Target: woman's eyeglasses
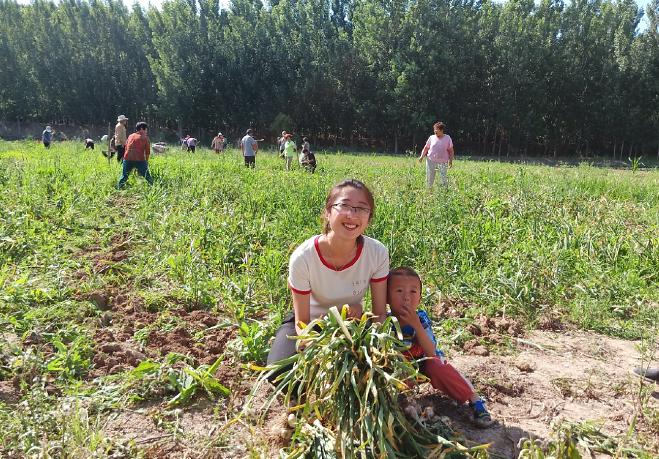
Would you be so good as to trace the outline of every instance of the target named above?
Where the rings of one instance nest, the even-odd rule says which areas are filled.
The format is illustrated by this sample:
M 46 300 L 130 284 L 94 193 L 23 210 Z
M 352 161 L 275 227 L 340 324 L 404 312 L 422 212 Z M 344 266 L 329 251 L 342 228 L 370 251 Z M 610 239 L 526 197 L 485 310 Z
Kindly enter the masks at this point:
M 365 216 L 371 214 L 371 209 L 369 208 L 356 206 L 352 206 L 348 204 L 344 203 L 337 203 L 330 206 L 336 209 L 339 213 L 346 214 L 352 212 L 359 215 Z

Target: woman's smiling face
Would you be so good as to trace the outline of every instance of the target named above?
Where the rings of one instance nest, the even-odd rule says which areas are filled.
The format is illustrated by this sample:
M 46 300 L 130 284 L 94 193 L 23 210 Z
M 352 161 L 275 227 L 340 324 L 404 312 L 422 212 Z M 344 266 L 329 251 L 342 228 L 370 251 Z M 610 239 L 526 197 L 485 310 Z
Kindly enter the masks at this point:
M 344 238 L 355 239 L 364 233 L 369 222 L 371 212 L 371 208 L 366 193 L 362 190 L 349 186 L 342 189 L 336 196 L 329 209 L 326 211 L 330 229 L 335 235 Z

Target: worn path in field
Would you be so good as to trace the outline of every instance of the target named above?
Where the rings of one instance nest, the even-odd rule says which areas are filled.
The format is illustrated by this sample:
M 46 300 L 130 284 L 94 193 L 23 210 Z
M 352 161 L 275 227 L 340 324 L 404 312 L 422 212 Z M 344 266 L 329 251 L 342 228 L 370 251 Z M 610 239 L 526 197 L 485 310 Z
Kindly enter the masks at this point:
M 422 386 L 414 396 L 422 407 L 433 406 L 435 413 L 448 417 L 452 427 L 474 443 L 491 443 L 491 452 L 500 457 L 517 458 L 519 439 L 531 436 L 542 439 L 549 438 L 551 421 L 562 419 L 573 421 L 593 420 L 603 422 L 603 431 L 611 435 L 624 434 L 638 409 L 637 398 L 640 381 L 628 371 L 638 365 L 640 356 L 635 343 L 580 331 L 534 331 L 521 340 L 515 338 L 516 348 L 510 355 L 466 355 L 457 350 L 450 353 L 451 361 L 473 381 L 477 389 L 488 398 L 491 411 L 498 423 L 488 430 L 474 429 L 469 423 L 467 413 L 442 396 L 434 393 L 429 385 Z M 234 412 L 241 409 L 253 380 L 235 363 L 224 367 L 219 376 L 223 383 L 231 386 L 234 392 L 229 399 L 217 405 L 203 401 L 177 414 L 176 418 L 159 419 L 154 406 L 118 414 L 106 426 L 106 433 L 116 438 L 130 438 L 142 443 L 152 457 L 221 457 L 234 458 L 250 456 L 250 451 L 261 457 L 276 457 L 278 448 L 284 445 L 290 432 L 286 427 L 286 414 L 280 405 L 275 406 L 262 426 L 248 416 L 227 426 L 226 409 Z M 639 417 L 635 436 L 659 453 L 656 431 Z M 659 409 L 659 400 L 651 397 L 648 403 Z M 175 422 L 178 434 L 172 436 L 171 426 Z M 654 397 L 659 397 L 659 387 L 655 387 Z M 263 401 L 266 393 L 257 395 Z

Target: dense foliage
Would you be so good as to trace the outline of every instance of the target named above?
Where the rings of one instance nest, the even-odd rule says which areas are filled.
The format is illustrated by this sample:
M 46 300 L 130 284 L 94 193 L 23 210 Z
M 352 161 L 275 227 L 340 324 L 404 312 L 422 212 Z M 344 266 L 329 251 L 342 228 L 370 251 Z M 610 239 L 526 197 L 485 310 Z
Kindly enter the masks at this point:
M 502 4 L 488 0 L 320 0 L 286 1 L 233 0 L 227 8 L 212 0 L 166 0 L 160 9 L 127 8 L 118 0 L 35 1 L 29 5 L 18 5 L 15 0 L 0 0 L 0 119 L 105 123 L 123 112 L 133 120 L 141 116 L 180 129 L 206 128 L 238 133 L 251 125 L 267 136 L 285 128 L 310 135 L 316 143 L 373 146 L 401 152 L 422 143 L 437 118 L 447 122 L 449 131 L 464 148 L 480 154 L 600 154 L 622 158 L 657 155 L 659 144 L 659 0 L 652 0 L 645 14 L 646 29 L 638 33 L 642 12 L 632 0 L 541 0 L 510 0 Z

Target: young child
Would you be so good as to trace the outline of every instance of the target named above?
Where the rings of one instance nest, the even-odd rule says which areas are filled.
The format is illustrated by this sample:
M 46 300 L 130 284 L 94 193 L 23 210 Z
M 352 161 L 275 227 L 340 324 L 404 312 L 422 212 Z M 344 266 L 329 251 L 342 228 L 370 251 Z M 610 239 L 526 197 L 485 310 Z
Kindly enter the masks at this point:
M 392 313 L 399 321 L 405 342 L 411 346 L 406 353 L 407 359 L 419 359 L 425 357 L 430 359 L 419 362 L 421 373 L 428 377 L 433 387 L 460 403 L 464 403 L 468 401 L 473 413 L 473 423 L 477 426 L 482 428 L 489 427 L 493 422 L 491 417 L 485 406 L 484 400 L 477 395 L 471 383 L 458 372 L 446 359 L 442 351 L 437 348 L 436 340 L 432 331 L 432 324 L 427 314 L 417 308 L 421 300 L 422 283 L 420 277 L 411 267 L 399 267 L 389 272 L 387 291 L 387 300 Z

